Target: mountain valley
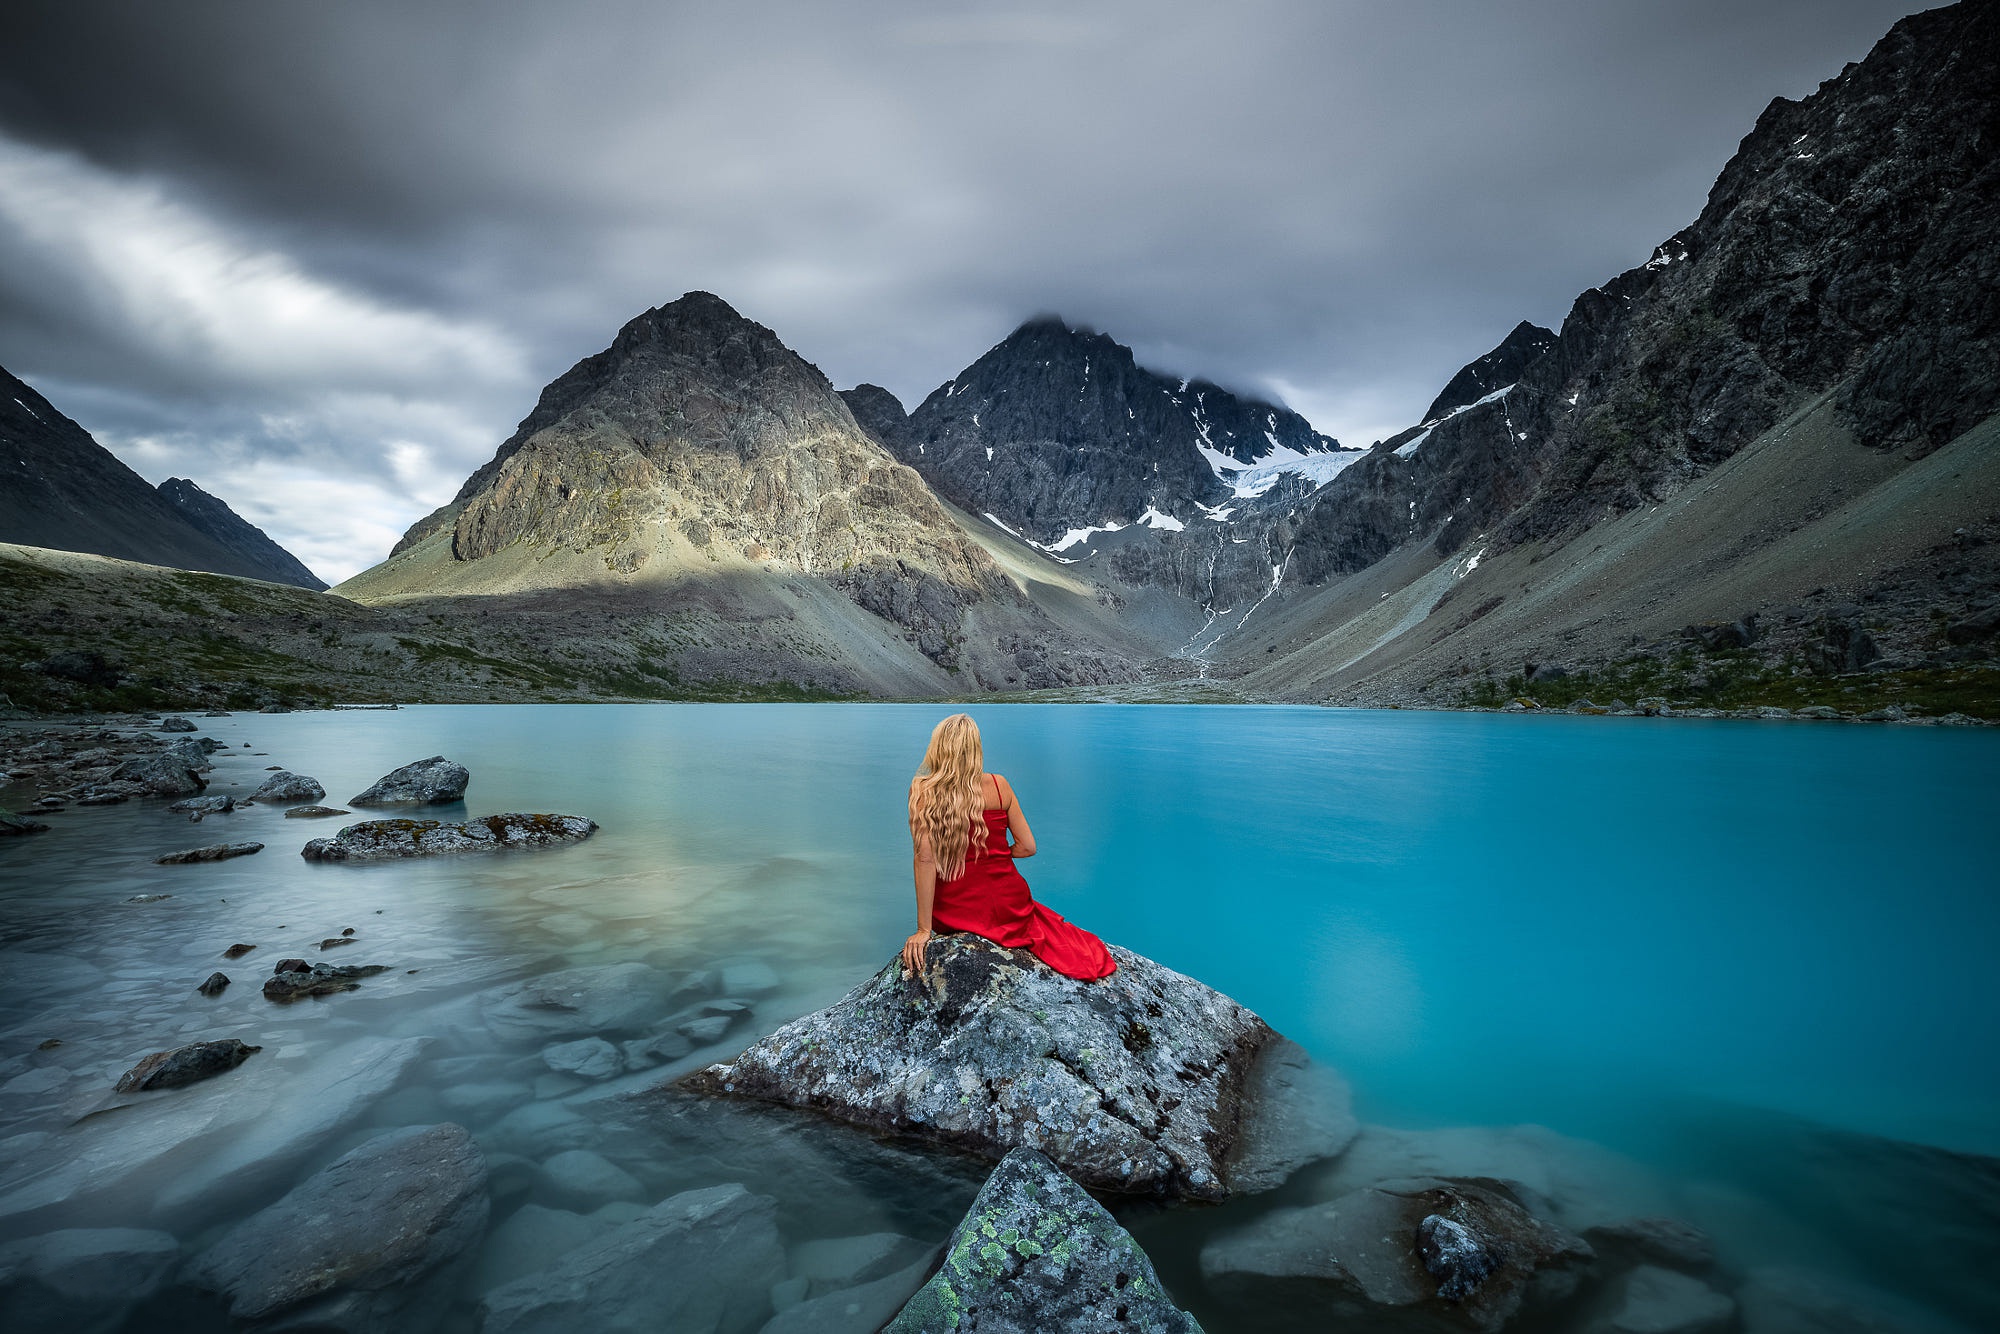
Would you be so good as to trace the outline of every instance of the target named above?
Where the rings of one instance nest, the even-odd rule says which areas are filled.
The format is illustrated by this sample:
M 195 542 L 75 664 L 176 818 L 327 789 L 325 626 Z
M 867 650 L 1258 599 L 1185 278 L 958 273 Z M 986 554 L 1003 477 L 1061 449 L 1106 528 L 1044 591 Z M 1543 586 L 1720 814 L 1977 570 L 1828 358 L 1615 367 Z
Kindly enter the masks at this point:
M 2000 717 L 2000 225 L 2000 24 L 1991 5 L 1965 3 L 1911 17 L 1807 99 L 1773 101 L 1719 176 L 1701 215 L 1635 267 L 1580 295 L 1556 331 L 1523 322 L 1447 382 L 1418 423 L 1363 449 L 1342 445 L 1278 403 L 1146 369 L 1114 337 L 1046 315 L 1029 320 L 910 410 L 880 386 L 835 387 L 772 332 L 702 291 L 645 312 L 557 380 L 451 502 L 412 526 L 387 559 L 329 592 L 196 589 L 209 613 L 174 606 L 185 584 L 134 560 L 316 588 L 309 571 L 189 482 L 149 488 L 18 380 L 0 410 L 0 431 L 43 452 L 6 493 L 7 691 L 25 708 L 104 701 L 105 678 L 43 670 L 86 648 L 77 615 L 109 617 L 161 701 L 200 686 L 209 698 L 975 698 L 1057 690 L 1064 697 L 1261 699 L 1340 704 L 1560 706 L 1637 695 L 1730 705 L 1891 704 Z M 241 643 L 203 658 L 171 648 L 192 633 Z

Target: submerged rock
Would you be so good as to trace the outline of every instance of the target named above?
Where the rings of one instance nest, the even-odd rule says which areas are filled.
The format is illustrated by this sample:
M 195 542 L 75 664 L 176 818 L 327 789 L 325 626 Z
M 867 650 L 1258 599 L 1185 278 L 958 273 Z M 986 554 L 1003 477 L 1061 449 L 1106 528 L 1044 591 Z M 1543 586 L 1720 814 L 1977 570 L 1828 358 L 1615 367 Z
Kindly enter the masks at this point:
M 1213 1239 L 1202 1249 L 1201 1266 L 1211 1292 L 1263 1308 L 1267 1303 L 1319 1313 L 1323 1321 L 1380 1319 L 1386 1307 L 1412 1314 L 1457 1312 L 1459 1324 L 1490 1334 L 1505 1325 L 1529 1296 L 1551 1300 L 1569 1295 L 1592 1251 L 1582 1239 L 1531 1214 L 1505 1184 L 1496 1180 L 1422 1178 L 1360 1189 L 1317 1207 L 1278 1209 L 1246 1226 Z
M 238 1321 L 266 1321 L 282 1316 L 287 1328 L 356 1329 L 425 1328 L 451 1297 L 451 1285 L 428 1278 L 468 1251 L 484 1233 L 489 1211 L 486 1162 L 469 1134 L 455 1123 L 394 1129 L 368 1140 L 264 1210 L 238 1224 L 189 1268 L 190 1282 L 223 1295 Z
M 231 979 L 226 975 L 218 971 L 213 973 L 197 987 L 197 991 L 204 996 L 214 996 L 219 994 L 230 985 Z
M 579 841 L 598 830 L 598 824 L 584 817 L 552 814 L 505 813 L 453 824 L 432 820 L 398 819 L 366 821 L 347 826 L 332 837 L 313 839 L 301 850 L 303 858 L 314 861 L 356 861 L 547 846 Z
M 758 1099 L 816 1111 L 872 1130 L 912 1136 L 997 1159 L 1018 1146 L 1040 1149 L 1087 1187 L 1112 1191 L 1219 1199 L 1230 1193 L 1227 1160 L 1243 1138 L 1244 1119 L 1262 1113 L 1246 1101 L 1259 1055 L 1289 1049 L 1254 1013 L 1199 983 L 1115 946 L 1116 974 L 1084 983 L 1054 972 L 1026 950 L 1009 949 L 967 933 L 934 940 L 924 978 L 909 978 L 895 960 L 836 1005 L 788 1024 L 729 1063 L 711 1066 L 684 1081 L 693 1092 Z M 1354 1133 L 1342 1106 L 1332 1118 L 1297 1117 L 1293 1130 L 1253 1154 L 1242 1176 L 1249 1189 L 1283 1178 L 1279 1158 L 1295 1161 L 1337 1152 Z M 1299 1083 L 1273 1080 L 1265 1090 L 1278 1099 L 1301 1093 Z
M 153 1053 L 142 1060 L 118 1080 L 115 1091 L 122 1093 L 182 1087 L 233 1070 L 261 1048 L 232 1038 L 216 1041 L 199 1042 L 175 1049 Z
M 723 1185 L 672 1196 L 640 1216 L 568 1251 L 548 1266 L 486 1293 L 482 1334 L 571 1334 L 575 1331 L 644 1328 L 742 1334 L 758 1329 L 771 1313 L 768 1290 L 783 1274 L 784 1262 L 770 1197 L 753 1196 L 740 1185 Z
M 462 799 L 469 783 L 469 770 L 438 755 L 400 767 L 384 776 L 368 789 L 350 799 L 350 806 L 373 807 L 403 804 L 448 804 Z
M 130 1308 L 156 1293 L 180 1257 L 180 1244 L 166 1232 L 123 1228 L 58 1230 L 0 1245 L 0 1327 L 12 1331 L 63 1331 L 67 1334 L 97 1334 L 118 1328 Z
M 1622 1279 L 1612 1311 L 1590 1327 L 1590 1334 L 1717 1334 L 1733 1326 L 1737 1303 L 1694 1277 L 1651 1265 L 1636 1268 Z
M 325 789 L 316 779 L 288 771 L 280 770 L 271 774 L 251 795 L 249 800 L 265 804 L 276 804 L 288 802 L 315 802 L 325 796 Z
M 187 764 L 177 756 L 162 753 L 129 758 L 110 774 L 110 781 L 131 784 L 146 795 L 184 797 L 200 793 L 206 786 L 205 780 Z
M 266 998 L 274 1001 L 285 1002 L 357 989 L 359 979 L 388 971 L 385 965 L 349 966 L 333 966 L 322 964 L 307 964 L 304 960 L 288 959 L 277 963 L 273 976 L 264 982 L 262 992 Z
M 1069 1334 L 1112 1334 L 1126 1330 L 1186 1334 L 1201 1327 L 1172 1302 L 1144 1252 L 1114 1218 L 1043 1154 L 1025 1147 L 1006 1154 L 947 1243 L 942 1267 L 889 1324 L 884 1334 L 962 1334 L 1061 1330 Z
M 242 841 L 198 847 L 160 855 L 154 859 L 156 864 L 167 865 L 190 864 L 213 862 L 256 853 L 262 850 L 264 846 L 261 842 Z
M 659 1017 L 670 978 L 662 971 L 640 962 L 591 965 L 557 971 L 489 994 L 482 1007 L 486 1020 L 503 1039 L 516 1040 L 536 1035 L 595 1034 L 644 1028 Z
M 184 799 L 171 804 L 166 808 L 171 812 L 201 816 L 231 812 L 236 806 L 236 799 L 228 794 Z
M 0 837 L 24 835 L 48 831 L 50 827 L 46 823 L 0 812 Z

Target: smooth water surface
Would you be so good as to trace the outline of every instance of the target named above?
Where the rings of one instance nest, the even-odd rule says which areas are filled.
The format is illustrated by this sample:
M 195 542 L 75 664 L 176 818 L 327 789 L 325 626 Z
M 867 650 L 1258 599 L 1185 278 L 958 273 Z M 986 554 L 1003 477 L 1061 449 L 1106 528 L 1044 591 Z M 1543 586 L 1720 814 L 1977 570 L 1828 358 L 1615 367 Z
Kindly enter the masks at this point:
M 1363 1121 L 1406 1129 L 1534 1124 L 1613 1153 L 1719 1238 L 1732 1265 L 1815 1264 L 1928 1303 L 1923 1247 L 1890 1206 L 1828 1222 L 1826 1199 L 1922 1197 L 1901 1140 L 1976 1154 L 2000 1154 L 2000 998 L 1990 968 L 2000 924 L 2000 734 L 1971 730 L 1239 707 L 996 706 L 977 709 L 991 768 L 1013 779 L 1042 851 L 1021 867 L 1039 897 L 1080 925 L 1231 994 L 1350 1078 Z M 209 791 L 250 791 L 270 763 L 317 776 L 335 802 L 397 765 L 440 752 L 472 769 L 466 810 L 584 813 L 604 828 L 565 851 L 374 866 L 308 865 L 296 847 L 345 821 L 300 822 L 261 806 L 190 826 L 152 802 L 57 814 L 58 830 L 0 851 L 0 1239 L 53 1226 L 165 1223 L 190 1247 L 383 1125 L 459 1118 L 493 1150 L 535 1156 L 512 1130 L 525 1103 L 583 1108 L 733 1051 L 792 1016 L 831 1002 L 887 960 L 914 925 L 903 802 L 937 706 L 640 705 L 435 707 L 200 720 L 229 746 Z M 351 1114 L 280 1137 L 273 1175 L 224 1188 L 200 1153 L 168 1152 L 112 1190 L 9 1210 L 7 1191 L 138 1055 L 185 1040 L 234 1035 L 267 1048 L 245 1068 L 304 1072 L 418 1034 L 426 1057 Z M 562 966 L 626 960 L 686 971 L 756 959 L 777 970 L 780 988 L 714 1048 L 595 1086 L 548 1071 L 531 1041 L 486 1025 L 481 997 Z M 858 1151 L 822 1185 L 777 1182 L 790 1236 L 948 1228 L 979 1179 L 961 1166 L 900 1186 Z M 279 1009 L 256 993 L 272 962 L 349 927 L 360 941 L 333 959 L 392 967 L 347 996 Z M 1225 1307 L 1202 1306 L 1195 1260 L 1202 1237 L 1232 1221 L 1232 1206 L 1131 1219 L 1168 1281 L 1214 1329 L 1255 1326 Z M 686 1127 L 622 1158 L 651 1192 L 744 1178 L 761 1149 L 738 1143 L 736 1160 Z M 263 854 L 216 865 L 156 868 L 153 854 L 222 838 L 261 838 Z M 1961 1319 L 1993 1302 L 1977 1280 L 1935 1303 Z M 214 1002 L 190 991 L 215 966 L 239 980 Z M 240 966 L 217 958 L 236 939 L 260 946 Z M 454 1088 L 518 1089 L 481 1103 Z M 1845 1168 L 1817 1167 L 1831 1143 Z

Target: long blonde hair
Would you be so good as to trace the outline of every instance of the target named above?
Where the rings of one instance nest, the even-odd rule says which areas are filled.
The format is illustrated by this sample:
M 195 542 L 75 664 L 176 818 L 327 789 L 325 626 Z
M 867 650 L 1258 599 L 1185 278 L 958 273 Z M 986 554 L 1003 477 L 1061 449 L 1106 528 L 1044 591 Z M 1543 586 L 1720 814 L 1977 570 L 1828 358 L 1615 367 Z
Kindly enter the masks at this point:
M 921 766 L 910 790 L 909 819 L 913 839 L 920 847 L 927 839 L 933 852 L 939 880 L 951 880 L 963 874 L 968 857 L 979 857 L 984 851 L 983 824 L 981 816 L 984 800 L 982 744 L 976 722 L 961 712 L 943 719 L 934 729 Z

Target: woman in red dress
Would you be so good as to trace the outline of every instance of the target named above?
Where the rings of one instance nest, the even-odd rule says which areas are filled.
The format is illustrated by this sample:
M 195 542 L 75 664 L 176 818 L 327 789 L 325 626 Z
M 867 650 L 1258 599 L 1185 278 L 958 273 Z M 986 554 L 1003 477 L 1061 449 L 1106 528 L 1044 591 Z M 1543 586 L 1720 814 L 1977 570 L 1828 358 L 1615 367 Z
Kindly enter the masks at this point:
M 1092 980 L 1108 976 L 1117 968 L 1102 941 L 1035 901 L 1014 862 L 1035 855 L 1035 839 L 1011 787 L 1002 776 L 983 773 L 980 734 L 971 717 L 956 713 L 936 725 L 922 767 L 910 785 L 909 806 L 919 927 L 901 951 L 906 970 L 920 974 L 934 927 L 972 932 L 1006 946 L 1027 948 L 1051 968 L 1075 979 Z

